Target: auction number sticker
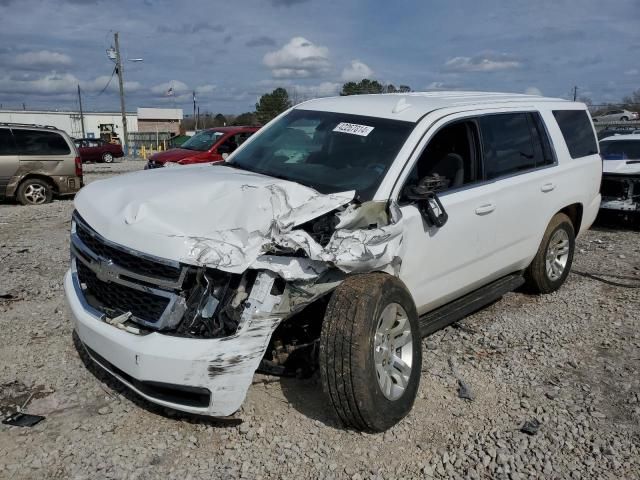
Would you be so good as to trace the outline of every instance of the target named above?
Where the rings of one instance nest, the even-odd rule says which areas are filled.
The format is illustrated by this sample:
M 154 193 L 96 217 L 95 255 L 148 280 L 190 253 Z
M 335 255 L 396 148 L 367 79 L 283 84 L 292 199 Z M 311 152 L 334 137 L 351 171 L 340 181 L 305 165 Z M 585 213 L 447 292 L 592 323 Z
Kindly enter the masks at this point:
M 363 136 L 367 136 L 372 130 L 373 132 L 374 127 L 363 125 L 341 122 L 333 130 L 334 132 L 338 132 L 356 135 Z

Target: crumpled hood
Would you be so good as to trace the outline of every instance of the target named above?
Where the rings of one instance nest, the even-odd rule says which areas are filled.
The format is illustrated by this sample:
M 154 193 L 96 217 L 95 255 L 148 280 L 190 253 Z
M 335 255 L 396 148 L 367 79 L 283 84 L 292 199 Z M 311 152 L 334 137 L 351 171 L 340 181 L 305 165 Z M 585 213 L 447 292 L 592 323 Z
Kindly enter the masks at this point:
M 142 252 L 195 265 L 207 265 L 234 273 L 242 273 L 261 255 L 264 245 L 274 237 L 289 231 L 294 227 L 327 213 L 352 201 L 356 192 L 325 195 L 299 184 L 225 166 L 206 164 L 180 168 L 141 171 L 91 183 L 81 190 L 75 200 L 76 209 L 88 224 L 109 240 Z
M 627 174 L 634 175 L 640 174 L 640 160 L 606 160 L 606 158 L 603 162 L 603 173 Z

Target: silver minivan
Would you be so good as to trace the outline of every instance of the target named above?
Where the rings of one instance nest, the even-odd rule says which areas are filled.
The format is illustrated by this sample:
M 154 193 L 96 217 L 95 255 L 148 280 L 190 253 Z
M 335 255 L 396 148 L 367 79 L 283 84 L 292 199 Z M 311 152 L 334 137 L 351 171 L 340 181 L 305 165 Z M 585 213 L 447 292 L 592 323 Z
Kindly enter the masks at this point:
M 82 166 L 81 159 L 73 142 L 66 133 L 53 127 L 10 123 L 0 123 L 0 199 L 5 198 L 15 199 L 24 205 L 31 205 L 49 203 L 54 196 L 74 195 L 83 185 Z

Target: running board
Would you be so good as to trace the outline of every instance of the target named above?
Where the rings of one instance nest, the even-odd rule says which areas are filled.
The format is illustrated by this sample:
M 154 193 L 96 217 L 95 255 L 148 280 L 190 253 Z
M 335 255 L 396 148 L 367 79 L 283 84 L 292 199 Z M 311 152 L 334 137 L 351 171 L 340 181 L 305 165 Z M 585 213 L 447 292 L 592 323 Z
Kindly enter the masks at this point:
M 524 283 L 524 279 L 521 273 L 516 273 L 503 277 L 464 296 L 432 311 L 420 317 L 419 321 L 421 337 L 425 337 L 461 319 L 500 298 L 506 293 L 514 290 L 519 287 Z

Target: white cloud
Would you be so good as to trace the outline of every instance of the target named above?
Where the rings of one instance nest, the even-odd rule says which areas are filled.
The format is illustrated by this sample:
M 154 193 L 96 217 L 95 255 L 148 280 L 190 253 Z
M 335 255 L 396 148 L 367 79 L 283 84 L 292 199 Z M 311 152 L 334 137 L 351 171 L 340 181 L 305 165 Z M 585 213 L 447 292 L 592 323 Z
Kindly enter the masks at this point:
M 627 75 L 634 76 L 634 75 L 638 75 L 640 72 L 640 70 L 636 69 L 635 67 L 624 72 L 626 76 Z
M 326 97 L 339 95 L 342 85 L 341 83 L 329 82 L 323 82 L 317 85 L 295 85 L 289 88 L 288 89 L 290 96 L 298 96 L 300 101 L 308 99 Z
M 196 87 L 195 91 L 199 94 L 207 94 L 212 93 L 217 90 L 217 86 L 213 84 L 207 84 Z
M 456 72 L 492 72 L 519 68 L 522 64 L 518 59 L 506 54 L 500 54 L 487 53 L 471 57 L 460 56 L 451 58 L 445 62 L 445 70 Z
M 62 53 L 45 50 L 38 51 L 27 52 L 16 55 L 13 64 L 17 67 L 26 69 L 39 68 L 60 68 L 69 66 L 73 63 L 71 57 Z
M 344 68 L 341 76 L 342 80 L 346 82 L 353 81 L 359 81 L 366 78 L 371 78 L 374 73 L 372 69 L 367 65 L 359 60 L 352 60 L 349 65 Z
M 178 80 L 170 80 L 172 81 L 162 83 L 151 87 L 150 91 L 155 94 L 160 95 L 166 95 L 170 88 L 174 89 L 173 90 L 173 96 L 178 96 L 190 92 L 190 88 L 183 82 Z
M 118 85 L 118 81 L 116 76 L 111 77 L 107 75 L 103 75 L 95 78 L 96 79 L 85 81 L 80 81 L 81 89 L 92 92 L 99 92 L 106 88 L 106 91 L 111 92 L 117 92 L 119 88 Z M 124 86 L 125 92 L 134 92 L 139 90 L 143 87 L 138 81 L 125 81 Z
M 316 45 L 302 37 L 294 37 L 285 45 L 281 49 L 265 54 L 263 61 L 264 65 L 270 69 L 273 77 L 278 78 L 302 78 L 315 77 L 320 75 L 328 70 L 330 66 L 329 55 L 329 48 Z
M 427 90 L 458 90 L 462 87 L 456 84 L 439 81 L 434 81 L 430 83 L 424 88 Z
M 532 86 L 530 86 L 525 89 L 524 93 L 528 95 L 534 95 L 541 96 L 542 94 L 541 90 L 536 87 Z
M 80 82 L 73 74 L 60 74 L 52 73 L 36 78 L 20 79 L 12 78 L 8 76 L 0 77 L 0 93 L 34 94 L 47 95 L 69 93 L 74 92 Z

